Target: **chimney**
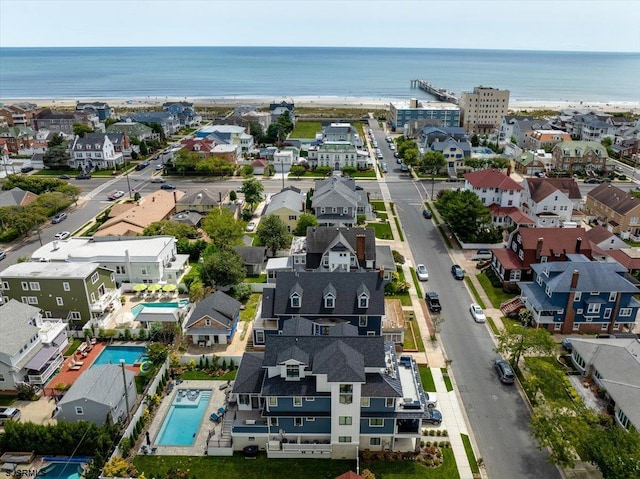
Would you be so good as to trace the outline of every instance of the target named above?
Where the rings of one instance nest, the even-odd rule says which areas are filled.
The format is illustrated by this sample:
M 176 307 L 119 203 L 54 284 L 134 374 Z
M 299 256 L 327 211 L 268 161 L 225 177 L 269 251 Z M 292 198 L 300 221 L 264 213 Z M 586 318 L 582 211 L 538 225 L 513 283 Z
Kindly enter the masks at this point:
M 58 245 L 58 241 L 54 240 L 53 243 L 53 249 L 54 251 L 59 249 Z
M 512 168 L 510 164 L 507 168 L 506 176 L 509 176 L 510 177 L 512 172 Z
M 579 278 L 579 272 L 578 270 L 574 270 L 572 274 L 571 281 L 571 288 L 573 289 L 577 288 L 577 286 Z
M 365 239 L 366 239 L 365 235 L 357 235 L 356 238 L 356 254 L 358 261 L 363 261 L 365 258 Z
M 379 269 L 379 277 L 382 279 L 384 279 L 384 266 L 380 266 Z
M 580 252 L 581 245 L 582 239 L 581 237 L 578 237 L 576 241 L 575 252 L 577 254 L 581 253 Z
M 536 259 L 540 259 L 542 251 L 543 245 L 543 238 L 538 238 L 537 242 L 536 251 Z

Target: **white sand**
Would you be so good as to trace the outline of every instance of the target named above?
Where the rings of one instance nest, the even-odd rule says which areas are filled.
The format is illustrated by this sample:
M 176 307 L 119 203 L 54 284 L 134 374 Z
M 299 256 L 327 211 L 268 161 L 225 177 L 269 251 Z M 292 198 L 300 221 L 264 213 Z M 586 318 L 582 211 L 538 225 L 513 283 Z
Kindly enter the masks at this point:
M 148 108 L 159 107 L 166 102 L 188 101 L 194 103 L 198 107 L 233 107 L 243 105 L 266 106 L 271 102 L 292 101 L 299 107 L 330 107 L 386 109 L 392 99 L 382 98 L 337 97 L 325 96 L 305 96 L 303 97 L 275 98 L 248 98 L 241 97 L 223 98 L 177 97 L 116 98 L 66 99 L 4 99 L 0 98 L 0 102 L 6 105 L 24 102 L 34 103 L 40 106 L 53 108 L 60 107 L 73 107 L 78 102 L 91 102 L 98 101 L 107 103 L 113 108 Z M 609 112 L 623 112 L 628 111 L 640 115 L 640 102 L 623 102 L 619 101 L 603 102 L 555 101 L 532 101 L 510 100 L 509 110 L 516 111 L 576 109 L 583 110 L 590 109 Z

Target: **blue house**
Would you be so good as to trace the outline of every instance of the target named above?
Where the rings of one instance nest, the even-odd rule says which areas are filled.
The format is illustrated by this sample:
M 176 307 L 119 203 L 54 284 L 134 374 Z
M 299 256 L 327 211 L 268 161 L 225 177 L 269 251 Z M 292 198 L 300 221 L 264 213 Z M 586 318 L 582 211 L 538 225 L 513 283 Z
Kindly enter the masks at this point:
M 567 334 L 578 332 L 592 332 L 613 333 L 633 328 L 640 303 L 634 297 L 640 290 L 623 276 L 628 270 L 616 262 L 593 262 L 581 254 L 568 254 L 568 261 L 532 264 L 534 282 L 518 282 L 521 292 L 521 300 L 527 309 L 531 311 L 533 322 L 539 327 L 543 327 L 549 331 Z
M 166 111 L 178 118 L 180 125 L 188 127 L 199 124 L 201 122 L 202 118 L 195 110 L 193 103 L 182 101 L 180 102 L 167 102 L 162 105 L 164 111 Z
M 355 272 L 335 271 L 329 272 L 311 271 L 297 272 L 279 271 L 276 277 L 277 288 L 264 290 L 263 295 L 261 315 L 254 323 L 253 332 L 254 347 L 258 348 L 265 347 L 265 337 L 282 331 L 287 321 L 293 318 L 302 317 L 309 319 L 312 324 L 312 335 L 328 335 L 332 328 L 350 324 L 355 327 L 360 335 L 373 335 L 380 336 L 382 332 L 382 318 L 384 314 L 384 287 L 386 283 L 381 273 L 360 271 Z
M 315 335 L 313 321 L 296 317 L 285 324 L 281 334 L 267 336 L 265 351 L 260 353 L 244 353 L 230 398 L 234 411 L 227 412 L 221 430 L 231 429 L 232 447 L 236 451 L 252 445 L 267 451 L 268 457 L 291 458 L 316 457 L 338 459 L 354 459 L 361 450 L 413 451 L 420 440 L 423 422 L 439 424 L 442 418 L 439 412 L 429 408 L 415 361 L 408 357 L 397 358 L 393 343 L 387 342 L 380 336 L 361 336 L 355 326 L 334 327 L 324 336 Z M 210 441 L 209 455 L 217 455 L 214 450 L 216 441 Z

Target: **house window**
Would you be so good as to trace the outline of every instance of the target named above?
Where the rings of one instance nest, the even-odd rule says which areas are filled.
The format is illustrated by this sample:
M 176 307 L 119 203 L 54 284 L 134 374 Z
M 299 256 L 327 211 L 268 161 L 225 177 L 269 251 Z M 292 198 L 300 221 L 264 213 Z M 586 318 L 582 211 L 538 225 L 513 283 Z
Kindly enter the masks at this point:
M 339 416 L 339 425 L 352 425 L 352 416 Z
M 36 297 L 21 297 L 21 301 L 26 304 L 33 305 L 37 305 L 38 303 L 38 298 Z
M 546 263 L 548 261 L 548 257 L 546 256 L 541 256 L 541 263 Z
M 296 407 L 301 407 L 302 405 L 302 397 L 296 396 L 293 399 L 293 406 Z
M 303 418 L 297 417 L 295 418 L 294 419 L 294 426 L 299 427 L 301 427 L 303 424 Z
M 238 401 L 240 405 L 244 405 L 248 406 L 250 403 L 250 396 L 247 394 L 240 394 L 238 398 Z
M 325 308 L 334 308 L 335 306 L 335 299 L 333 296 L 329 295 L 325 297 Z
M 359 308 L 368 308 L 369 300 L 368 296 L 364 295 L 363 295 L 359 297 Z
M 256 331 L 256 342 L 261 344 L 264 343 L 265 339 L 264 338 L 264 331 L 262 330 L 258 330 L 260 331 Z
M 122 275 L 126 274 L 126 270 L 124 266 L 116 265 L 116 269 L 115 270 L 116 274 Z
M 350 443 L 352 439 L 351 436 L 339 436 L 339 442 L 342 443 Z
M 300 296 L 296 294 L 295 294 L 290 297 L 291 308 L 300 308 Z
M 372 427 L 382 427 L 384 424 L 384 420 L 381 418 L 373 418 L 369 420 L 369 426 Z
M 28 282 L 21 282 L 22 290 L 24 291 L 28 291 L 29 289 L 29 287 Z
M 370 440 L 370 445 L 373 446 L 377 446 L 381 445 L 381 438 L 379 437 L 371 437 Z
M 395 399 L 393 398 L 386 398 L 386 402 L 385 405 L 388 409 L 389 408 L 395 407 Z
M 629 317 L 631 316 L 632 308 L 621 308 L 619 312 L 619 317 Z
M 81 318 L 81 314 L 77 311 L 72 311 L 69 313 L 69 317 L 73 320 L 80 320 Z
M 3 281 L 2 284 L 2 288 L 3 290 L 7 290 L 7 292 L 10 288 L 9 287 L 9 283 L 5 281 Z
M 270 420 L 270 425 L 273 426 L 278 426 L 278 418 L 276 417 L 271 417 Z
M 70 291 L 70 283 L 68 282 L 63 282 L 63 290 L 66 291 Z
M 95 301 L 95 294 L 93 291 L 90 296 L 90 299 L 93 304 Z
M 572 330 L 575 331 L 579 331 L 580 327 L 580 324 L 578 323 L 574 323 L 573 326 Z
M 608 323 L 602 323 L 601 325 L 601 329 L 602 331 L 606 331 L 608 328 Z
M 615 292 L 611 292 L 609 295 L 609 301 L 612 302 L 616 301 L 617 295 L 617 293 Z
M 593 296 L 597 296 L 601 293 L 597 291 L 593 291 L 589 293 L 591 294 L 589 295 Z
M 92 274 L 91 279 L 91 283 L 94 284 L 98 281 L 99 277 L 99 276 L 98 272 L 96 272 Z
M 75 409 L 75 413 L 78 415 L 84 415 L 83 408 L 79 406 L 76 406 Z
M 537 278 L 536 277 L 536 281 L 541 287 L 542 285 L 542 278 L 539 274 Z
M 340 404 L 351 404 L 353 400 L 353 386 L 350 384 L 340 384 L 339 389 L 340 394 L 339 399 Z
M 147 267 L 142 267 L 141 272 L 142 275 L 148 275 L 148 271 Z
M 581 296 L 582 292 L 578 291 L 579 292 L 575 292 L 574 298 L 574 302 L 582 301 L 581 300 Z
M 368 316 L 361 315 L 360 317 L 359 315 L 359 326 L 362 327 L 367 327 L 368 323 Z
M 560 323 L 555 323 L 554 326 L 554 330 L 557 331 L 561 330 L 561 328 L 562 324 Z
M 552 294 L 551 288 L 548 284 L 545 289 L 545 292 L 549 298 L 550 296 L 551 298 Z
M 361 407 L 370 407 L 370 398 L 368 397 L 362 397 L 361 400 Z
M 39 282 L 30 282 L 29 285 L 31 290 L 34 291 L 40 291 L 40 287 Z
M 604 319 L 609 319 L 611 317 L 612 309 L 613 308 L 606 308 L 604 312 Z
M 4 375 L 2 374 L 0 374 L 0 382 L 4 382 L 6 381 Z
M 269 402 L 269 406 L 272 407 L 277 407 L 278 403 L 278 401 L 277 397 L 271 396 L 270 396 L 268 400 Z
M 61 297 L 56 297 L 56 302 L 57 306 L 63 306 L 64 304 L 63 298 Z
M 590 314 L 596 314 L 600 312 L 600 309 L 601 305 L 596 303 L 594 304 L 589 304 L 587 308 L 587 313 Z
M 298 365 L 287 365 L 286 368 L 286 375 L 287 379 L 298 379 L 300 376 L 300 369 Z

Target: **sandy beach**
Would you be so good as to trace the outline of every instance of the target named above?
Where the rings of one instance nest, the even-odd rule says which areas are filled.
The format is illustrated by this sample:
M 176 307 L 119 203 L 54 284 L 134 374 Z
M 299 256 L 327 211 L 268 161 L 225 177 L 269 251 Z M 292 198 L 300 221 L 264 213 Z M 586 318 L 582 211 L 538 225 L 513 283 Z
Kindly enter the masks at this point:
M 222 98 L 178 97 L 113 98 L 35 99 L 6 99 L 0 98 L 0 103 L 7 105 L 24 102 L 33 103 L 43 107 L 56 108 L 70 108 L 75 106 L 77 102 L 105 102 L 115 109 L 122 108 L 132 109 L 139 108 L 159 108 L 164 102 L 172 102 L 185 101 L 193 103 L 197 107 L 205 108 L 210 107 L 234 107 L 244 105 L 251 105 L 259 107 L 268 106 L 270 102 L 292 101 L 299 107 L 353 108 L 372 109 L 387 109 L 390 101 L 404 101 L 385 98 L 339 97 L 323 96 L 307 96 L 303 97 L 273 98 L 246 98 L 242 97 Z M 635 114 L 640 114 L 640 102 L 628 102 L 614 101 L 608 102 L 556 101 L 524 101 L 511 99 L 509 103 L 509 110 L 516 111 L 578 109 L 590 109 L 607 112 L 631 112 Z

